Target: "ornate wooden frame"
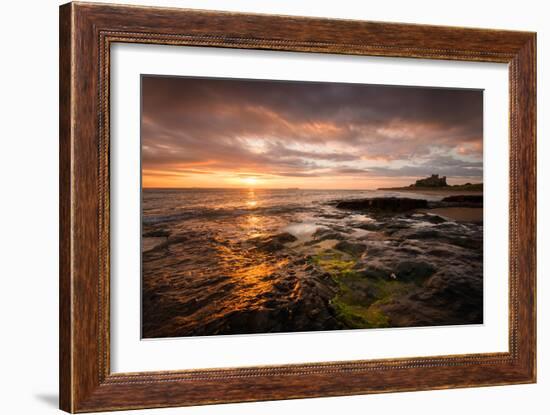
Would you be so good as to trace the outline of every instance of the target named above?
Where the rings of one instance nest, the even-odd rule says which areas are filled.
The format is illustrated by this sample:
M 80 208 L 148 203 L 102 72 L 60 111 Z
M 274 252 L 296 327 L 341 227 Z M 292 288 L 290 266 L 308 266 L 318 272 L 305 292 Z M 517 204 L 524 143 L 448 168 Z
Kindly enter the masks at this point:
M 342 395 L 536 382 L 535 266 L 536 256 L 536 33 L 417 25 L 199 11 L 191 10 L 78 3 L 70 3 L 60 7 L 60 408 L 69 412 L 81 412 Z M 509 63 L 510 90 L 510 295 L 509 352 L 415 358 L 298 364 L 277 366 L 136 373 L 110 373 L 109 341 L 109 69 L 110 45 L 115 42 L 142 43 L 292 51 Z

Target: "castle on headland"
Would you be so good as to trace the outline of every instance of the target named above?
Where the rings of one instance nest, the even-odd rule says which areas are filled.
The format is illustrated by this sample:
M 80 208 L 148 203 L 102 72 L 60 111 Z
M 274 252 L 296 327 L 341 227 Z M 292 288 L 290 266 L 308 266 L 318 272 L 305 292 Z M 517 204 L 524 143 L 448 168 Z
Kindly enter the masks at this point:
M 446 176 L 444 176 L 440 178 L 438 174 L 433 174 L 429 177 L 424 179 L 420 179 L 416 181 L 414 185 L 410 185 L 412 186 L 417 187 L 444 187 L 448 186 L 446 180 Z

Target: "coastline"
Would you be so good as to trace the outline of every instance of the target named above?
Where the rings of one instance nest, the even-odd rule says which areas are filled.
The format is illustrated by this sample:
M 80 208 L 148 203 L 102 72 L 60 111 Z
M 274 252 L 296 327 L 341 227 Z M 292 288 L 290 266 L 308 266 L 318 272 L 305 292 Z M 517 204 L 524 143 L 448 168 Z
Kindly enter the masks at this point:
M 382 188 L 376 189 L 382 191 L 386 191 L 407 192 L 420 194 L 443 195 L 441 196 L 450 195 L 455 195 L 463 193 L 469 195 L 483 195 L 483 190 L 467 190 L 459 188 L 455 189 L 451 187 L 447 188 L 418 188 L 404 187 L 402 188 Z
M 144 206 L 155 214 L 142 223 L 142 333 L 145 338 L 175 337 L 398 327 L 412 327 L 479 323 L 483 321 L 483 214 L 482 201 L 472 200 L 473 192 L 450 192 L 439 188 L 431 197 L 417 187 L 410 195 L 371 195 L 365 192 L 305 191 L 249 191 L 245 194 L 221 191 L 205 192 L 147 192 Z M 448 195 L 452 200 L 439 200 Z

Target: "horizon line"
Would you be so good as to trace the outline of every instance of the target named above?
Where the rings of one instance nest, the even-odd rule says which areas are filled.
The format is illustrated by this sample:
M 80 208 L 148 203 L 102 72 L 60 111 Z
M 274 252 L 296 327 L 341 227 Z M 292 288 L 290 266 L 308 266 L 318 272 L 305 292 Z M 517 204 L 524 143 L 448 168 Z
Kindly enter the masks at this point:
M 165 187 L 143 186 L 142 185 L 141 190 L 329 190 L 352 191 L 365 191 L 388 190 L 399 190 L 403 189 L 414 188 L 414 186 L 384 187 L 378 188 L 312 188 L 290 187 L 212 187 L 202 187 L 198 186 L 180 187 Z M 451 188 L 455 186 L 464 186 L 465 184 L 449 185 L 445 187 L 433 187 L 419 188 L 419 190 L 442 190 L 446 188 Z M 470 183 L 476 185 L 483 184 L 483 182 Z
M 184 187 L 149 187 L 142 186 L 142 190 L 191 190 L 195 189 L 206 190 L 229 190 L 227 189 L 236 190 L 357 190 L 361 191 L 368 190 L 378 190 L 378 188 L 370 188 L 352 189 L 330 188 L 311 188 L 289 187 L 224 187 L 202 187 L 198 186 Z

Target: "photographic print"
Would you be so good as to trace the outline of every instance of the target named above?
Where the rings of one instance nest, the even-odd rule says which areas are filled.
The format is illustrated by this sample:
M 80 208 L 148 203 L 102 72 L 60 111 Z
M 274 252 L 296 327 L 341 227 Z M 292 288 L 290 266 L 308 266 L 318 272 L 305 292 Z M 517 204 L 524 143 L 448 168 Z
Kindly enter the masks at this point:
M 230 79 L 141 75 L 141 200 L 142 338 L 153 338 L 477 324 L 483 323 L 483 90 L 319 82 Z

